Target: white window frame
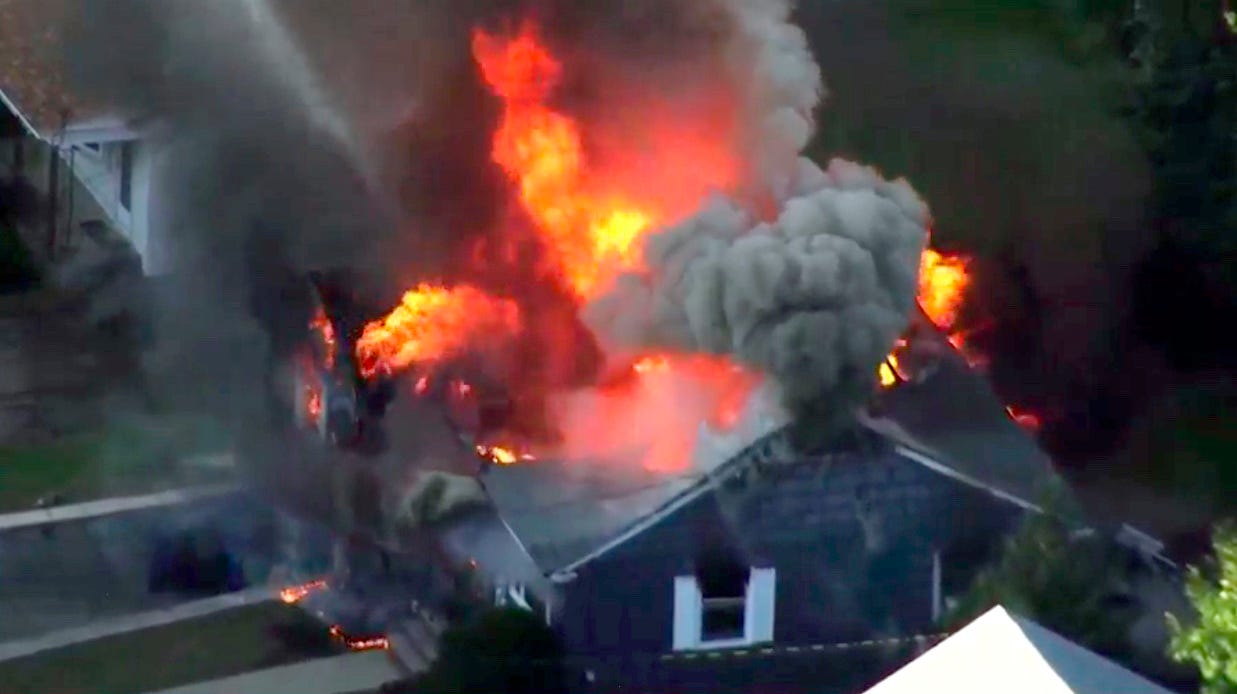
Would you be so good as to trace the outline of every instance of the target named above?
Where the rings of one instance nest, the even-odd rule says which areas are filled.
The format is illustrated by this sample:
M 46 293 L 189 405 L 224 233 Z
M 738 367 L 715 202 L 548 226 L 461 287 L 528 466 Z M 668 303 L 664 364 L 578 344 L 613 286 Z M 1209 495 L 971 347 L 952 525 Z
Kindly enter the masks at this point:
M 703 650 L 734 648 L 772 642 L 776 601 L 776 572 L 774 568 L 751 568 L 749 572 L 744 600 L 744 636 L 736 638 L 705 640 L 702 635 L 704 607 L 703 596 L 695 575 L 677 576 L 674 580 L 674 615 L 672 639 L 672 648 L 676 651 Z
M 942 589 L 942 575 L 941 552 L 934 549 L 931 556 L 932 560 L 931 577 L 931 616 L 933 624 L 938 624 L 944 613 L 944 607 Z

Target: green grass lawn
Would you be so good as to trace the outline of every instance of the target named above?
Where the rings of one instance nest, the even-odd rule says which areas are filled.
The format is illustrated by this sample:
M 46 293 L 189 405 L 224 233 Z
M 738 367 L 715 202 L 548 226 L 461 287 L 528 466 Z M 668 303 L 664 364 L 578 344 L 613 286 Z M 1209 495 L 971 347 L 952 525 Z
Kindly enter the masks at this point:
M 228 471 L 195 469 L 182 464 L 182 457 L 193 452 L 219 451 L 227 447 L 227 435 L 209 420 L 193 417 L 162 417 L 156 423 L 118 422 L 99 430 L 73 435 L 51 443 L 29 446 L 0 446 L 0 510 L 28 510 L 43 494 L 60 493 L 68 503 L 106 495 L 137 494 L 184 485 L 222 480 Z
M 239 608 L 205 617 L 84 643 L 28 657 L 0 663 L 0 691 L 9 694 L 139 694 L 345 652 L 345 648 L 330 638 L 324 626 L 295 606 L 275 602 Z

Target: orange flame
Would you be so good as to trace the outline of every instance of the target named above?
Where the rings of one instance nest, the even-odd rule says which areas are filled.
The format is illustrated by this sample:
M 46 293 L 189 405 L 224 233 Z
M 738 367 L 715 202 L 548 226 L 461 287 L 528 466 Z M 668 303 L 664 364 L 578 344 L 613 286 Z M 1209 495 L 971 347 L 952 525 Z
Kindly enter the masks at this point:
M 896 343 L 894 348 L 880 365 L 878 371 L 880 385 L 884 388 L 889 388 L 907 380 L 899 360 L 899 353 L 908 346 L 906 338 L 899 338 Z
M 323 307 L 319 306 L 310 322 L 310 328 L 320 336 L 325 348 L 325 364 L 328 370 L 333 370 L 336 364 L 337 348 L 334 327 L 327 316 Z
M 306 423 L 311 426 L 317 426 L 321 418 L 323 407 L 323 395 L 321 383 L 317 377 L 316 370 L 304 360 L 301 364 L 305 377 L 302 383 L 302 414 Z
M 365 639 L 360 639 L 354 638 L 346 634 L 339 625 L 332 625 L 329 629 L 329 635 L 342 643 L 351 650 L 359 651 L 370 650 L 384 650 L 389 648 L 389 639 L 384 636 Z
M 300 601 L 312 593 L 322 590 L 327 588 L 327 581 L 320 579 L 298 585 L 286 587 L 281 590 L 279 596 L 282 601 L 287 604 L 294 604 Z
M 517 453 L 515 449 L 507 447 L 499 446 L 476 445 L 475 448 L 478 454 L 486 458 L 499 465 L 509 465 L 514 464 L 519 461 L 527 461 L 536 459 L 530 454 L 525 454 Z
M 484 81 L 503 102 L 502 118 L 492 144 L 492 158 L 518 186 L 521 203 L 535 224 L 551 258 L 551 271 L 558 272 L 578 298 L 586 300 L 600 294 L 621 272 L 638 268 L 642 262 L 642 237 L 673 215 L 691 212 L 709 189 L 730 185 L 735 167 L 724 149 L 679 124 L 661 128 L 653 115 L 638 125 L 644 147 L 656 152 L 656 161 L 635 166 L 626 161 L 610 171 L 591 146 L 587 148 L 580 124 L 575 119 L 546 105 L 563 78 L 564 66 L 539 42 L 535 26 L 526 21 L 514 37 L 497 37 L 477 28 L 473 33 L 472 50 Z M 631 132 L 623 131 L 621 151 L 631 153 Z M 593 133 L 592 140 L 605 140 L 603 134 Z
M 970 259 L 964 256 L 946 256 L 932 249 L 925 249 L 921 257 L 919 277 L 918 302 L 923 311 L 938 328 L 947 331 L 952 330 L 958 319 L 959 313 L 971 280 L 969 273 Z
M 941 330 L 949 332 L 948 341 L 964 355 L 973 366 L 979 365 L 981 360 L 965 347 L 966 332 L 954 330 L 967 292 L 971 284 L 970 269 L 971 259 L 963 255 L 948 256 L 929 248 L 924 248 L 920 261 L 917 303 L 933 324 Z M 898 360 L 898 351 L 906 345 L 905 340 L 900 340 L 894 349 L 878 367 L 878 382 L 882 388 L 891 388 L 905 380 L 900 371 Z
M 515 303 L 509 300 L 492 297 L 473 287 L 461 286 L 450 288 L 421 284 L 403 295 L 402 302 L 384 318 L 367 324 L 355 346 L 362 376 L 369 378 L 380 372 L 392 373 L 416 363 L 433 363 L 457 354 L 475 340 L 498 334 L 510 334 L 517 331 L 520 323 L 519 312 Z
M 987 358 L 971 346 L 968 339 L 985 325 L 962 330 L 957 325 L 963 304 L 972 281 L 970 274 L 971 258 L 961 255 L 948 256 L 926 247 L 921 257 L 917 301 L 923 311 L 937 328 L 947 332 L 946 339 L 972 368 L 981 369 L 987 366 Z M 881 388 L 891 388 L 906 380 L 899 363 L 899 354 L 907 345 L 906 339 L 899 339 L 895 347 L 878 368 L 878 380 Z M 1040 417 L 1010 405 L 1005 408 L 1009 417 L 1028 431 L 1036 432 L 1043 426 Z
M 632 206 L 616 195 L 599 196 L 586 190 L 583 140 L 576 121 L 543 105 L 562 77 L 562 65 L 538 42 L 531 24 L 525 24 L 518 36 L 503 40 L 478 29 L 473 35 L 473 52 L 487 85 L 505 102 L 502 120 L 493 140 L 493 158 L 519 185 L 521 200 L 542 234 L 570 288 L 582 297 L 591 296 L 619 271 L 635 267 L 640 259 L 636 241 L 653 222 L 648 212 Z

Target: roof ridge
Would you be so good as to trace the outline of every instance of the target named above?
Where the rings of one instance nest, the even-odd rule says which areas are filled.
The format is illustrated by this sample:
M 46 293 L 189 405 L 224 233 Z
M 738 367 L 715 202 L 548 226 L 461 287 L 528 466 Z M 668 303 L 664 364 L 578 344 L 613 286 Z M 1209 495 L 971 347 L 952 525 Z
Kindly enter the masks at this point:
M 788 439 L 790 425 L 783 425 L 759 437 L 715 468 L 703 474 L 687 488 L 676 494 L 651 512 L 624 527 L 603 544 L 585 555 L 551 572 L 551 580 L 570 580 L 578 568 L 601 557 L 656 525 L 725 480 L 737 474 L 744 464 L 755 465 L 760 458 L 754 454 L 779 441 Z

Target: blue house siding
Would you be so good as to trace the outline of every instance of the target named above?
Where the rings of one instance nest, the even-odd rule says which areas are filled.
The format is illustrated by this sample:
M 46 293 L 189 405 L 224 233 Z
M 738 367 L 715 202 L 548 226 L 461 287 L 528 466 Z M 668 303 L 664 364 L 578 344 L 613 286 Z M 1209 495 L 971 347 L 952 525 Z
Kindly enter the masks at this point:
M 674 576 L 691 572 L 704 536 L 721 534 L 748 562 L 777 569 L 777 597 L 774 639 L 778 645 L 838 643 L 933 632 L 932 554 L 963 543 L 997 545 L 1022 514 L 1021 508 L 926 468 L 886 447 L 871 450 L 777 463 L 697 499 L 632 540 L 579 569 L 576 578 L 564 586 L 565 600 L 557 624 L 573 653 L 627 657 L 671 651 Z
M 699 544 L 697 529 L 706 525 L 718 526 L 722 520 L 710 495 L 705 495 L 613 552 L 580 568 L 575 580 L 566 586 L 560 628 L 572 652 L 609 655 L 659 654 L 671 651 L 673 607 L 673 576 L 691 573 Z

